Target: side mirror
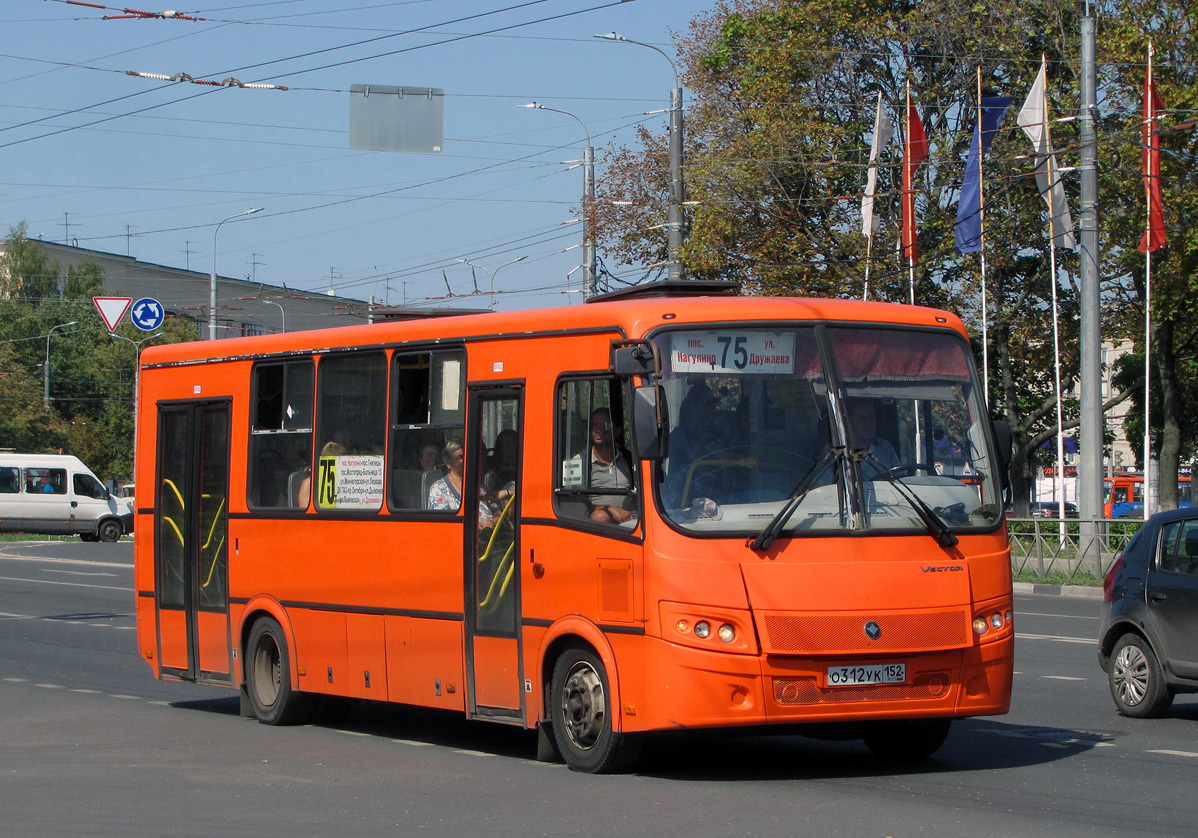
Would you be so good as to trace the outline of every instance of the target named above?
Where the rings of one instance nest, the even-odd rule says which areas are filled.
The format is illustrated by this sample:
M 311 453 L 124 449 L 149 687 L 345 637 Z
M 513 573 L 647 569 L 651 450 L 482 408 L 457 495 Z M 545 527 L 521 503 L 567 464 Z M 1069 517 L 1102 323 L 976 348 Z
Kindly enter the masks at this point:
M 636 387 L 633 392 L 632 419 L 632 429 L 637 456 L 642 459 L 659 460 L 667 455 L 668 447 L 668 414 L 664 392 L 660 385 L 647 385 Z
M 620 376 L 647 376 L 661 373 L 661 366 L 655 345 L 646 341 L 613 341 L 611 351 L 611 369 L 614 374 Z
M 1005 420 L 997 419 L 991 421 L 995 441 L 1001 480 L 1004 492 L 1010 485 L 1009 468 L 1012 457 L 1013 434 L 1010 424 Z

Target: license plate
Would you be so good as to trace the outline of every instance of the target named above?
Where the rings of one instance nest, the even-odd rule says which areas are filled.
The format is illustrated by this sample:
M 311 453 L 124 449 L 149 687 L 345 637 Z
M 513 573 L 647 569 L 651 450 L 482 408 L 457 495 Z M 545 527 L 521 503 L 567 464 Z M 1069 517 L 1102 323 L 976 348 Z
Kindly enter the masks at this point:
M 828 667 L 826 684 L 830 687 L 903 683 L 906 681 L 905 663 L 891 663 L 869 665 Z

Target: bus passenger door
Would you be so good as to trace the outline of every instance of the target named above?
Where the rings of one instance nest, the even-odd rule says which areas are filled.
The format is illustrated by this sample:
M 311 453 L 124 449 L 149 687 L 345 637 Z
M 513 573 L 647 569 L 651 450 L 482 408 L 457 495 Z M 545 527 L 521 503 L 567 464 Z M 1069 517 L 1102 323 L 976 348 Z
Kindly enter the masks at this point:
M 230 683 L 231 677 L 228 583 L 227 512 L 230 448 L 230 406 L 226 401 L 162 405 L 159 412 L 159 456 L 154 515 L 156 595 L 160 674 L 190 681 Z
M 465 524 L 465 617 L 468 712 L 470 716 L 518 722 L 523 720 L 523 700 L 519 623 L 520 562 L 519 525 L 521 479 L 522 401 L 519 389 L 470 388 L 466 472 L 463 500 Z

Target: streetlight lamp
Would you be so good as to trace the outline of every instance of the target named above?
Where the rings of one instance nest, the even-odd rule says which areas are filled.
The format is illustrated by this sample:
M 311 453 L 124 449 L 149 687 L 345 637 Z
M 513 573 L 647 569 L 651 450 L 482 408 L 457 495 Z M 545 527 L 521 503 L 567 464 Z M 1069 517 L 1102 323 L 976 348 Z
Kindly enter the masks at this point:
M 280 308 L 282 320 L 282 332 L 286 332 L 285 308 L 276 301 L 264 299 L 260 301 L 264 304 L 274 305 Z
M 477 265 L 469 260 L 464 258 L 457 258 L 456 261 L 460 262 L 482 270 L 487 274 L 490 282 L 490 309 L 494 310 L 495 306 L 494 289 L 494 277 L 504 268 L 524 260 L 527 256 L 519 256 L 514 259 L 496 268 L 492 271 L 481 265 Z
M 50 337 L 56 329 L 77 325 L 79 321 L 72 321 L 67 323 L 53 326 L 50 328 L 46 336 L 46 347 L 44 367 L 44 412 L 49 413 L 50 407 Z
M 674 87 L 671 92 L 670 119 L 670 137 L 669 158 L 671 185 L 668 209 L 668 252 L 669 256 L 668 275 L 670 280 L 682 279 L 679 257 L 683 231 L 682 207 L 685 201 L 684 187 L 682 175 L 683 135 L 682 90 L 678 70 L 674 60 L 664 51 L 654 45 L 633 40 L 613 32 L 605 34 L 597 34 L 592 37 L 605 40 L 639 45 L 653 50 L 664 56 L 670 64 L 674 74 Z
M 596 277 L 596 269 L 593 225 L 590 220 L 595 194 L 594 169 L 594 151 L 590 131 L 585 122 L 574 114 L 567 111 L 549 107 L 535 101 L 518 107 L 533 108 L 563 114 L 576 120 L 586 133 L 587 140 L 583 158 L 584 182 L 583 219 L 583 290 L 584 298 L 592 296 Z
M 216 270 L 217 260 L 217 235 L 221 226 L 228 221 L 244 216 L 261 212 L 263 208 L 254 208 L 228 217 L 217 223 L 213 236 L 213 246 L 212 269 L 210 276 L 209 299 L 209 340 L 216 340 L 217 312 L 217 274 Z

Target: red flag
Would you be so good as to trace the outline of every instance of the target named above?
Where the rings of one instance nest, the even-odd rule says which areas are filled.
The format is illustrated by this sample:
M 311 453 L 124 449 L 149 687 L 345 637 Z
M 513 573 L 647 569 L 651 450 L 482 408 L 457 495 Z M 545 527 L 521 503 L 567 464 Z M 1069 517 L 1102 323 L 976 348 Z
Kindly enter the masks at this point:
M 1142 148 L 1143 179 L 1147 208 L 1147 222 L 1139 247 L 1141 252 L 1155 251 L 1165 247 L 1166 241 L 1160 180 L 1161 176 L 1160 145 L 1159 132 L 1156 128 L 1156 118 L 1163 105 L 1156 91 L 1152 74 L 1152 49 L 1150 44 L 1143 103 Z
M 908 87 L 906 128 L 904 150 L 902 212 L 902 245 L 904 254 L 912 264 L 918 260 L 918 250 L 915 211 L 915 195 L 913 184 L 915 173 L 928 154 L 928 144 L 922 123 L 911 99 Z

